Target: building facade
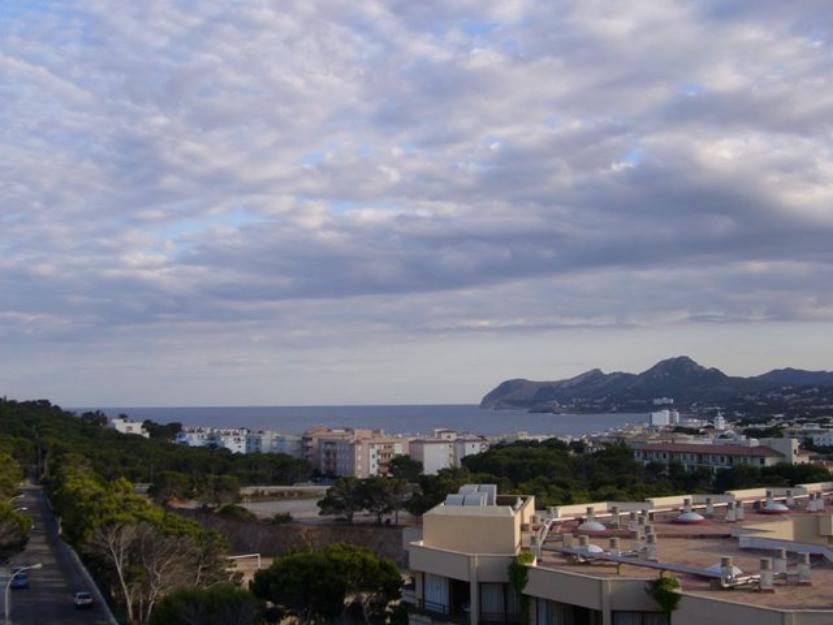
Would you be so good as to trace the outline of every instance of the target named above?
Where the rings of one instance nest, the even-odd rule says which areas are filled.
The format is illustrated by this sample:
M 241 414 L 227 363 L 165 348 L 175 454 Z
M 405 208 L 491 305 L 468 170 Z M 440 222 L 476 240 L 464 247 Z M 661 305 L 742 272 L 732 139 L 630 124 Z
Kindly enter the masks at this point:
M 144 427 L 143 422 L 137 421 L 131 421 L 122 417 L 115 417 L 110 420 L 110 426 L 116 431 L 122 434 L 129 434 L 141 436 L 145 438 L 149 438 L 149 433 Z
M 422 529 L 406 539 L 411 581 L 402 596 L 409 608 L 409 625 L 515 625 L 524 622 L 536 625 L 818 625 L 833 623 L 833 516 L 830 512 L 833 483 L 816 483 L 781 489 L 750 489 L 711 496 L 683 495 L 642 501 L 565 506 L 535 512 L 533 497 L 498 495 L 495 489 L 482 494 L 481 486 L 467 486 L 424 515 Z M 673 576 L 679 581 L 677 608 L 668 614 L 655 599 L 652 589 L 658 577 Z M 509 566 L 522 551 L 531 559 L 521 597 L 509 580 Z M 530 611 L 522 618 L 523 605 Z
M 740 465 L 769 466 L 785 461 L 785 455 L 769 447 L 759 446 L 670 443 L 633 443 L 634 458 L 644 463 L 657 462 L 668 465 L 673 462 L 681 463 L 685 469 L 706 468 L 714 470 Z

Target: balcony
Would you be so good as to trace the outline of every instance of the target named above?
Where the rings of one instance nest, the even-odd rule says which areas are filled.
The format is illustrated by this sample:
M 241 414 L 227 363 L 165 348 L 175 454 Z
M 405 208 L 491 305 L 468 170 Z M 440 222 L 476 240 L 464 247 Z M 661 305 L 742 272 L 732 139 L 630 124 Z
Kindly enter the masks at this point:
M 414 599 L 414 603 L 408 605 L 408 610 L 409 616 L 415 615 L 429 618 L 432 625 L 448 624 L 453 625 L 470 625 L 470 617 L 467 611 L 461 610 L 450 610 L 449 606 L 433 602 L 420 599 Z M 413 619 L 409 618 L 409 623 L 426 622 L 421 619 Z

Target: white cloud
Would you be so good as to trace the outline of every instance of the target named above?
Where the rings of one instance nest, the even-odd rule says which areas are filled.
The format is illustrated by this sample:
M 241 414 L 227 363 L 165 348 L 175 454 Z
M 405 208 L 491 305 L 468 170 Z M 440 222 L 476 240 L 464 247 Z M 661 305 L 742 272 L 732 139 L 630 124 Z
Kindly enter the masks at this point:
M 11 1 L 0 15 L 0 336 L 34 368 L 43 353 L 70 367 L 56 346 L 94 342 L 115 364 L 145 341 L 186 360 L 207 337 L 224 337 L 208 362 L 221 363 L 224 349 L 266 374 L 271 362 L 251 346 L 263 340 L 295 355 L 335 344 L 352 353 L 378 341 L 406 342 L 451 335 L 504 346 L 507 337 L 564 328 L 692 327 L 698 323 L 831 322 L 831 235 L 833 231 L 833 60 L 826 3 L 671 2 L 650 6 L 638 1 L 484 2 L 180 2 L 161 0 L 127 4 L 101 0 L 63 6 Z

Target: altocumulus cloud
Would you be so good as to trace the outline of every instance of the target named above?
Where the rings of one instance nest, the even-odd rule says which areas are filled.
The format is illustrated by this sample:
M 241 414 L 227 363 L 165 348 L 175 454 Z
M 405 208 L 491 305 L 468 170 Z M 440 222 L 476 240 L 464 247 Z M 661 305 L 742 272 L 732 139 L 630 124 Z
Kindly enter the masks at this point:
M 31 392 L 44 366 L 55 375 L 73 362 L 121 389 L 130 378 L 156 390 L 155 372 L 191 370 L 203 381 L 238 374 L 261 386 L 280 372 L 301 376 L 386 363 L 383 345 L 449 339 L 456 349 L 495 337 L 565 328 L 692 327 L 700 323 L 833 322 L 833 13 L 825 0 L 797 2 L 481 1 L 146 2 L 9 0 L 0 10 L 0 342 L 16 357 L 0 368 L 9 385 Z M 167 388 L 159 400 L 189 402 Z M 138 373 L 112 374 L 128 362 Z M 74 401 L 80 398 L 59 385 L 56 392 Z M 235 386 L 230 396 L 241 397 L 252 390 Z

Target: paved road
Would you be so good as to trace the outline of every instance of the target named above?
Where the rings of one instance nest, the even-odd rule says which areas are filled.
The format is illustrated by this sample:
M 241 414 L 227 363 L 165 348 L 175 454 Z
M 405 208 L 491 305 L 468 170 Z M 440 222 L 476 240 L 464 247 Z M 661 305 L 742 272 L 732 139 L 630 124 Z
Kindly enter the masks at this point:
M 57 534 L 57 523 L 46 504 L 41 489 L 32 487 L 24 490 L 24 496 L 15 501 L 17 505 L 26 507 L 34 522 L 34 528 L 26 550 L 12 559 L 13 565 L 27 565 L 41 562 L 44 568 L 29 572 L 30 585 L 28 589 L 11 590 L 12 621 L 14 625 L 107 625 L 109 621 L 100 605 L 88 610 L 75 610 L 72 601 L 73 593 L 78 590 L 88 590 L 83 574 L 73 559 L 66 546 Z M 3 600 L 0 596 L 0 606 Z

